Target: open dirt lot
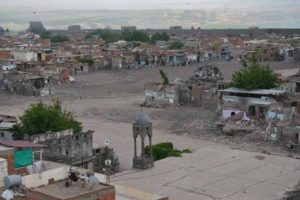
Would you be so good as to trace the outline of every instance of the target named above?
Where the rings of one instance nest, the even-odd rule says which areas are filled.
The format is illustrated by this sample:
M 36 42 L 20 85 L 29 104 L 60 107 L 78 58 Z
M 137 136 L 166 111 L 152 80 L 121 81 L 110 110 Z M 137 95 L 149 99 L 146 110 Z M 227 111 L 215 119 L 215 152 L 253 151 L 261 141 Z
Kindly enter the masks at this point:
M 66 108 L 73 111 L 77 118 L 82 122 L 85 129 L 95 130 L 94 139 L 94 146 L 104 145 L 104 140 L 109 138 L 120 160 L 122 170 L 128 170 L 132 168 L 133 146 L 132 131 L 131 124 L 141 109 L 139 106 L 144 100 L 144 84 L 150 81 L 160 81 L 159 69 L 119 71 L 114 72 L 108 71 L 101 71 L 97 73 L 76 76 L 76 83 L 56 85 L 56 89 L 57 97 L 61 100 Z M 169 141 L 174 143 L 175 147 L 180 148 L 189 148 L 196 152 L 188 156 L 194 157 L 198 155 L 197 162 L 201 162 L 201 157 L 199 153 L 203 147 L 214 149 L 217 146 L 222 146 L 214 154 L 221 154 L 226 151 L 228 155 L 237 151 L 231 148 L 240 148 L 258 152 L 271 152 L 274 154 L 283 155 L 292 154 L 283 148 L 280 148 L 268 141 L 256 140 L 252 140 L 250 135 L 239 135 L 235 137 L 217 135 L 214 124 L 216 113 L 216 105 L 213 99 L 201 107 L 172 107 L 164 109 L 148 108 L 143 108 L 143 111 L 149 114 L 152 118 L 154 129 L 154 143 Z M 7 94 L 0 91 L 0 113 L 12 115 L 21 115 L 30 104 L 41 100 L 48 102 L 52 99 L 49 97 L 27 97 Z M 195 187 L 185 199 L 213 199 L 209 196 L 217 197 L 222 196 L 227 197 L 225 193 L 218 195 L 214 190 L 214 186 L 205 190 L 205 183 L 202 187 Z M 177 78 L 188 78 L 197 67 L 170 67 L 164 69 L 171 81 Z M 178 181 L 168 183 L 165 187 L 160 190 L 153 189 L 153 191 L 163 194 L 168 194 L 174 190 L 174 194 L 184 192 L 186 186 L 185 181 L 189 184 L 196 180 L 189 181 L 188 175 L 183 181 Z M 215 64 L 222 70 L 225 79 L 229 79 L 234 71 L 240 68 L 240 64 L 233 62 L 219 62 Z M 300 175 L 296 167 L 296 163 L 300 161 L 290 158 L 285 158 L 281 161 L 286 163 L 287 168 L 286 175 L 289 171 L 297 171 L 296 179 L 300 181 Z M 244 183 L 259 188 L 258 180 L 239 176 L 233 177 L 229 174 L 225 174 L 225 176 L 232 179 L 231 182 L 249 180 Z M 164 169 L 164 162 L 170 162 L 173 160 L 168 160 L 163 162 L 159 161 L 155 170 L 165 170 L 169 165 Z M 201 174 L 197 168 L 199 164 L 193 165 L 185 165 L 189 168 L 194 168 L 200 175 L 207 176 L 206 171 Z M 183 165 L 187 162 L 194 162 L 190 160 L 177 160 L 174 165 Z M 237 192 L 244 193 L 242 189 L 236 189 L 237 186 L 233 185 L 233 189 L 229 188 L 229 192 Z M 214 162 L 219 160 L 222 155 L 210 158 L 217 169 L 218 164 Z M 274 195 L 271 190 L 269 198 L 251 198 L 251 196 L 247 199 L 273 199 Z M 241 165 L 244 162 L 242 158 L 233 160 Z M 282 65 L 277 63 L 276 65 L 270 65 L 276 69 L 280 69 Z M 243 151 L 238 155 L 243 155 L 250 156 L 247 151 Z M 211 175 L 219 180 L 224 180 L 221 176 Z M 270 185 L 273 189 L 279 187 L 278 185 Z M 180 174 L 184 175 L 183 171 L 177 170 Z M 197 193 L 203 193 L 203 196 L 197 196 Z M 173 178 L 164 177 L 171 181 Z M 288 188 L 295 183 L 288 184 Z M 252 167 L 249 171 L 251 177 Z M 277 166 L 279 171 L 282 166 Z M 290 67 L 284 65 L 284 69 Z M 252 169 L 256 169 L 256 164 Z M 237 200 L 239 196 L 234 196 Z M 257 167 L 261 167 L 260 163 Z M 172 187 L 169 192 L 167 190 Z

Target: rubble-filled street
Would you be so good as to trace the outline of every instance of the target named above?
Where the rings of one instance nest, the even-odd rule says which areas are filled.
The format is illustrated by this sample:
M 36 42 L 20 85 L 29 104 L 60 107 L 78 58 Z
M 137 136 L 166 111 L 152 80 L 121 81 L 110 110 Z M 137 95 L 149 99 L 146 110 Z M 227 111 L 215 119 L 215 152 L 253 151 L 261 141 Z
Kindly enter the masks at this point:
M 119 158 L 121 173 L 114 176 L 113 181 L 164 195 L 169 195 L 171 199 L 178 200 L 185 196 L 192 200 L 207 199 L 272 199 L 279 198 L 287 189 L 291 189 L 297 183 L 300 165 L 298 160 L 285 156 L 292 155 L 298 158 L 298 153 L 287 149 L 282 145 L 274 144 L 269 140 L 265 139 L 260 132 L 248 133 L 241 133 L 231 136 L 218 133 L 215 125 L 216 115 L 216 102 L 212 101 L 204 104 L 200 107 L 188 106 L 175 106 L 164 108 L 143 108 L 143 111 L 151 116 L 154 128 L 154 143 L 170 141 L 178 148 L 190 148 L 194 152 L 181 158 L 171 158 L 155 163 L 155 168 L 145 172 L 126 171 L 132 168 L 133 145 L 132 141 L 131 124 L 141 109 L 140 104 L 144 101 L 143 90 L 143 84 L 150 80 L 159 80 L 158 69 L 151 69 L 147 70 L 136 70 L 112 72 L 108 71 L 102 71 L 98 73 L 77 76 L 77 82 L 70 84 L 62 84 L 57 87 L 57 97 L 61 99 L 65 107 L 73 111 L 83 124 L 86 130 L 95 130 L 94 139 L 94 146 L 104 146 L 104 140 L 109 138 L 114 149 Z M 39 100 L 50 101 L 50 97 L 28 97 L 12 95 L 1 93 L 1 101 L 0 112 L 6 114 L 21 115 L 28 105 Z M 180 68 L 164 68 L 170 78 L 174 79 L 178 77 L 189 77 L 194 68 L 178 67 Z M 227 70 L 220 65 L 224 75 L 230 77 Z M 153 176 L 153 181 L 143 180 L 149 176 Z M 155 179 L 164 181 L 155 182 Z

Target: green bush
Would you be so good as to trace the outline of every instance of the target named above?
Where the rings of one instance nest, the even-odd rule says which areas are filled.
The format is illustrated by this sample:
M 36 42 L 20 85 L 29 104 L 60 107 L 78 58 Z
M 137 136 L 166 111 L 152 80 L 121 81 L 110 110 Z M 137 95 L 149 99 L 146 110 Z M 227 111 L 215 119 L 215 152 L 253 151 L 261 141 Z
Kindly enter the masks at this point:
M 169 35 L 165 32 L 161 32 L 163 33 L 155 33 L 151 38 L 152 41 L 168 41 L 169 39 Z
M 92 38 L 93 38 L 94 35 L 98 35 L 104 40 L 109 43 L 112 42 L 116 42 L 119 40 L 132 41 L 149 42 L 150 40 L 150 38 L 146 32 L 140 30 L 132 31 L 127 31 L 117 32 L 107 29 L 98 29 L 85 36 L 85 39 L 88 40 Z
M 171 42 L 169 45 L 169 49 L 181 49 L 185 46 L 184 45 L 182 42 L 178 41 L 173 41 L 175 42 Z
M 81 63 L 86 63 L 90 66 L 93 66 L 94 62 L 95 61 L 91 58 L 85 57 L 81 58 L 80 58 L 77 60 Z
M 49 105 L 45 104 L 40 101 L 39 103 L 31 105 L 20 118 L 20 123 L 16 124 L 12 129 L 14 135 L 13 135 L 15 139 L 23 139 L 25 133 L 26 134 L 32 135 L 44 133 L 50 131 L 54 132 L 61 131 L 69 129 L 73 129 L 74 133 L 78 133 L 78 132 L 82 131 L 82 124 L 74 119 L 74 117 L 72 113 L 62 109 L 61 101 L 55 100 Z
M 189 149 L 184 149 L 180 152 L 185 153 L 191 153 L 193 152 Z
M 278 78 L 276 74 L 268 67 L 256 65 L 255 65 L 248 67 L 244 67 L 244 68 L 234 73 L 232 77 L 232 86 L 249 90 L 258 89 L 269 89 L 274 88 L 278 86 Z
M 191 153 L 191 151 L 189 149 L 185 149 L 181 151 L 182 150 L 174 149 L 174 148 L 173 144 L 170 142 L 166 142 L 164 143 L 160 143 L 152 146 L 152 153 L 153 159 L 154 161 L 163 159 L 169 157 L 181 157 L 182 155 L 182 153 Z M 151 153 L 150 150 L 150 146 L 146 146 L 145 149 L 145 154 L 149 156 L 149 158 Z
M 67 36 L 61 35 L 55 35 L 50 37 L 51 42 L 56 43 L 62 42 L 69 41 L 69 38 Z
M 167 157 L 182 157 L 182 152 L 179 150 L 174 150 L 170 152 L 169 152 Z

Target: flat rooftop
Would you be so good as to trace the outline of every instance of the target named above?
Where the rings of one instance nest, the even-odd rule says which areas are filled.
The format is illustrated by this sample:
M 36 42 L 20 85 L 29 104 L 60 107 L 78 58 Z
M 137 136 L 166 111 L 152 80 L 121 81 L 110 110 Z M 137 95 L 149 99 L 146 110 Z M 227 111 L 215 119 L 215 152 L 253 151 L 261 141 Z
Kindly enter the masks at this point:
M 48 196 L 54 197 L 58 199 L 72 199 L 72 198 L 87 194 L 93 193 L 100 190 L 104 190 L 113 187 L 113 186 L 102 184 L 96 185 L 92 187 L 91 185 L 87 184 L 83 187 L 84 181 L 79 180 L 78 182 L 72 182 L 72 186 L 71 184 L 70 187 L 65 187 L 65 180 L 60 180 L 62 181 L 55 182 L 52 184 L 38 188 L 33 189 L 32 191 L 47 195 Z

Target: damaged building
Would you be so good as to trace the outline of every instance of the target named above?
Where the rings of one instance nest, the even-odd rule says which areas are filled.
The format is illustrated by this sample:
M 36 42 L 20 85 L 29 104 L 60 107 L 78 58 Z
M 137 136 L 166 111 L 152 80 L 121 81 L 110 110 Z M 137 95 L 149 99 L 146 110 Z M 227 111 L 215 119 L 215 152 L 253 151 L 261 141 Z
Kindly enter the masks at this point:
M 31 75 L 31 74 L 19 72 L 9 72 L 7 73 L 3 73 L 1 77 L 3 81 L 0 81 L 1 85 L 1 88 L 6 91 L 20 95 L 37 96 L 45 94 L 52 94 L 54 93 L 54 89 L 52 83 L 51 85 L 51 81 L 46 78 L 42 76 Z
M 223 78 L 222 74 L 218 67 L 214 66 L 210 64 L 206 63 L 201 67 L 198 68 L 194 71 L 192 76 L 189 81 L 194 84 L 201 85 L 205 84 L 203 83 L 206 82 L 215 82 L 219 80 L 222 80 Z
M 75 166 L 80 167 L 91 170 L 91 171 L 102 172 L 103 168 L 105 168 L 104 162 L 107 158 L 111 158 L 113 167 L 112 169 L 113 173 L 118 171 L 119 163 L 118 159 L 114 153 L 113 149 L 105 147 L 97 148 L 93 149 L 93 131 L 82 132 L 80 133 L 75 133 L 71 130 L 68 130 L 60 132 L 53 133 L 51 132 L 37 135 L 27 136 L 27 139 L 35 143 L 44 144 L 48 146 L 48 147 L 43 154 L 43 157 L 47 160 L 51 161 Z
M 12 140 L 12 134 L 11 129 L 17 122 L 17 118 L 14 116 L 0 114 L 0 140 Z
M 220 103 L 219 108 L 223 112 L 221 116 L 225 119 L 228 117 L 227 112 L 233 109 L 241 111 L 246 113 L 249 117 L 257 120 L 265 118 L 267 112 L 270 105 L 276 103 L 279 98 L 284 96 L 287 93 L 283 90 L 274 89 L 270 89 L 264 90 L 265 89 L 251 90 L 246 90 L 232 87 L 224 90 L 219 90 L 220 94 Z M 230 112 L 230 117 L 236 113 L 234 111 Z
M 168 105 L 173 105 L 178 103 L 178 93 L 174 84 L 169 84 L 165 85 L 160 83 L 154 82 L 153 82 L 145 85 L 145 100 L 144 104 L 145 106 L 156 107 L 164 107 Z
M 268 126 L 267 130 L 270 135 L 270 139 L 275 141 L 280 140 L 287 144 L 289 148 L 300 145 L 300 136 L 299 138 L 300 130 L 300 109 L 299 105 L 295 105 L 291 107 L 289 106 L 287 107 L 282 104 L 276 103 L 278 104 L 271 105 L 268 112 L 266 117 Z
M 230 134 L 230 135 L 236 132 L 251 132 L 255 130 L 253 123 L 257 124 L 260 122 L 265 123 L 267 113 L 271 105 L 275 104 L 280 101 L 286 97 L 286 93 L 284 90 L 274 89 L 270 89 L 246 90 L 232 87 L 227 89 L 219 90 L 220 98 L 220 102 L 218 106 L 218 117 L 220 121 L 216 123 L 217 125 L 223 133 Z

